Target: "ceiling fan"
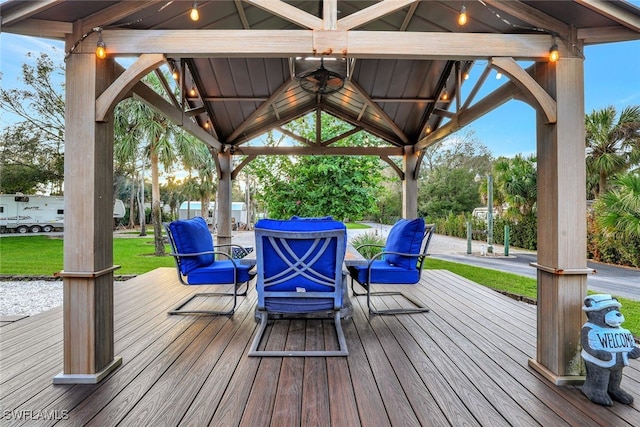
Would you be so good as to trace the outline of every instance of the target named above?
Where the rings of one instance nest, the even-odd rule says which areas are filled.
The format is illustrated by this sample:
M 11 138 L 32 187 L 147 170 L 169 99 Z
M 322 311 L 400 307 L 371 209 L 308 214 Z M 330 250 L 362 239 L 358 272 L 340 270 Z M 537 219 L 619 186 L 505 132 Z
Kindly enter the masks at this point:
M 345 78 L 341 75 L 324 67 L 322 58 L 320 68 L 302 74 L 297 78 L 303 90 L 315 94 L 329 94 L 339 91 L 344 86 Z

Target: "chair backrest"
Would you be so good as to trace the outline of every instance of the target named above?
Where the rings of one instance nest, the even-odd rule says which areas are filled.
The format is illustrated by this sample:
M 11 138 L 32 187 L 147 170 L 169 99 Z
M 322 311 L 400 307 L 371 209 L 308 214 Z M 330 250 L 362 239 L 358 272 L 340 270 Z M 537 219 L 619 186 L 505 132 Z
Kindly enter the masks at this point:
M 403 253 L 415 255 L 421 254 L 419 257 L 409 257 L 396 254 L 387 254 L 384 259 L 390 264 L 408 269 L 421 269 L 434 229 L 434 224 L 426 225 L 423 218 L 417 218 L 411 220 L 401 219 L 396 222 L 390 231 L 385 246 L 385 251 Z
M 346 246 L 346 226 L 338 221 L 323 219 L 304 220 L 300 219 L 288 220 L 278 220 L 264 219 L 257 222 L 255 226 L 257 270 L 258 309 L 283 312 L 300 313 L 331 309 L 338 309 L 342 307 L 342 267 Z
M 183 275 L 187 275 L 196 268 L 209 265 L 215 262 L 213 240 L 205 220 L 201 217 L 193 217 L 195 218 L 174 221 L 164 225 L 178 269 Z M 196 256 L 179 256 L 189 254 L 202 253 L 209 252 Z

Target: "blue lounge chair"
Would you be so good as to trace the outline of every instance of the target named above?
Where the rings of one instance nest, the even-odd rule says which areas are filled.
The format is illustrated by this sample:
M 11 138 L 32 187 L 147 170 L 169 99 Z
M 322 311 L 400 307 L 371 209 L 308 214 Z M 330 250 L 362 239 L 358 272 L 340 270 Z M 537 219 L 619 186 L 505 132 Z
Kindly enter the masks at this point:
M 224 247 L 231 247 L 235 253 L 240 252 L 246 254 L 247 250 L 237 245 L 218 245 L 215 251 L 211 234 L 204 219 L 200 217 L 196 217 L 186 220 L 178 220 L 164 225 L 172 250 L 171 254 L 175 260 L 179 281 L 184 285 L 233 285 L 233 292 L 205 293 L 196 293 L 178 305 L 175 309 L 171 310 L 168 314 L 189 314 L 230 315 L 234 313 L 237 303 L 237 296 L 246 296 L 248 283 L 255 275 L 250 266 L 241 264 L 226 252 L 219 250 Z M 197 297 L 209 297 L 212 296 L 233 296 L 233 302 L 232 309 L 225 311 L 217 311 L 190 309 L 183 309 L 191 300 Z M 243 284 L 247 284 L 244 291 L 238 292 Z
M 306 219 L 278 220 L 265 219 L 257 222 L 255 228 L 257 268 L 257 281 L 256 286 L 258 297 L 256 316 L 260 323 L 249 352 L 249 356 L 347 356 L 348 352 L 344 335 L 341 327 L 340 310 L 343 306 L 343 288 L 345 284 L 345 276 L 342 269 L 346 247 L 346 228 L 343 223 L 329 219 Z M 281 351 L 258 350 L 270 315 L 307 315 L 313 313 L 323 313 L 332 314 L 339 343 L 339 350 Z
M 434 225 L 426 225 L 421 217 L 413 220 L 400 219 L 391 229 L 382 252 L 373 257 L 366 266 L 355 266 L 349 267 L 353 296 L 367 296 L 367 306 L 371 314 L 395 314 L 428 312 L 428 308 L 421 305 L 401 292 L 375 292 L 371 290 L 373 284 L 395 284 L 400 285 L 415 284 L 419 282 L 425 258 L 434 229 Z M 371 303 L 371 295 L 400 295 L 412 303 L 414 307 L 382 310 L 375 309 Z M 354 281 L 367 291 L 365 293 L 357 293 L 354 288 Z M 377 246 L 375 245 L 360 245 L 358 250 L 366 246 Z

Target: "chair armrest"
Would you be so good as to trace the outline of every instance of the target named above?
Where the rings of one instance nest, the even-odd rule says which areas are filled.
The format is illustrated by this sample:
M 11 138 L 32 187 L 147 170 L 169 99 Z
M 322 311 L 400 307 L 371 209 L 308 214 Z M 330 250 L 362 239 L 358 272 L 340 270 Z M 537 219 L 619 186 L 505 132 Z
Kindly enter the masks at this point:
M 234 258 L 230 255 L 225 252 L 219 251 L 203 251 L 205 252 L 189 253 L 184 254 L 182 253 L 169 253 L 169 255 L 174 256 L 186 258 L 187 257 L 194 257 L 202 255 L 206 255 L 211 254 L 215 256 L 220 255 L 232 261 L 233 264 L 235 269 L 237 269 L 237 264 Z
M 383 248 L 384 246 L 385 245 L 371 244 L 363 244 L 356 247 L 354 248 L 357 250 L 364 247 L 374 247 Z
M 385 252 L 381 252 L 373 257 L 369 262 L 367 269 L 370 269 L 373 262 L 377 259 L 389 254 L 397 255 L 407 257 L 415 257 L 413 258 L 425 257 L 429 255 L 426 253 L 410 254 L 412 253 L 404 253 L 392 251 L 383 251 Z

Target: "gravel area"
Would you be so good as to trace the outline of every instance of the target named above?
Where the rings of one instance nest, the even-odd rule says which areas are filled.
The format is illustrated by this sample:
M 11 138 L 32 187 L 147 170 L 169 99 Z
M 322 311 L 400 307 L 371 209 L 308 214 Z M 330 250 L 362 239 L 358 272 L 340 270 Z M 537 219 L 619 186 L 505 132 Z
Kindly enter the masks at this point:
M 27 315 L 33 315 L 61 305 L 63 300 L 62 280 L 23 280 L 9 279 L 5 281 L 0 280 L 0 316 Z M 455 238 L 435 234 L 432 239 L 428 252 L 434 254 L 443 253 L 466 253 L 467 243 L 465 239 Z M 376 224 L 370 224 L 372 228 L 349 231 L 349 241 L 359 234 L 373 232 L 386 237 L 391 226 Z M 254 233 L 249 231 L 234 232 L 233 243 L 245 246 L 254 246 Z M 479 253 L 482 248 L 482 242 L 473 242 L 472 250 Z M 496 244 L 496 251 L 502 250 Z

